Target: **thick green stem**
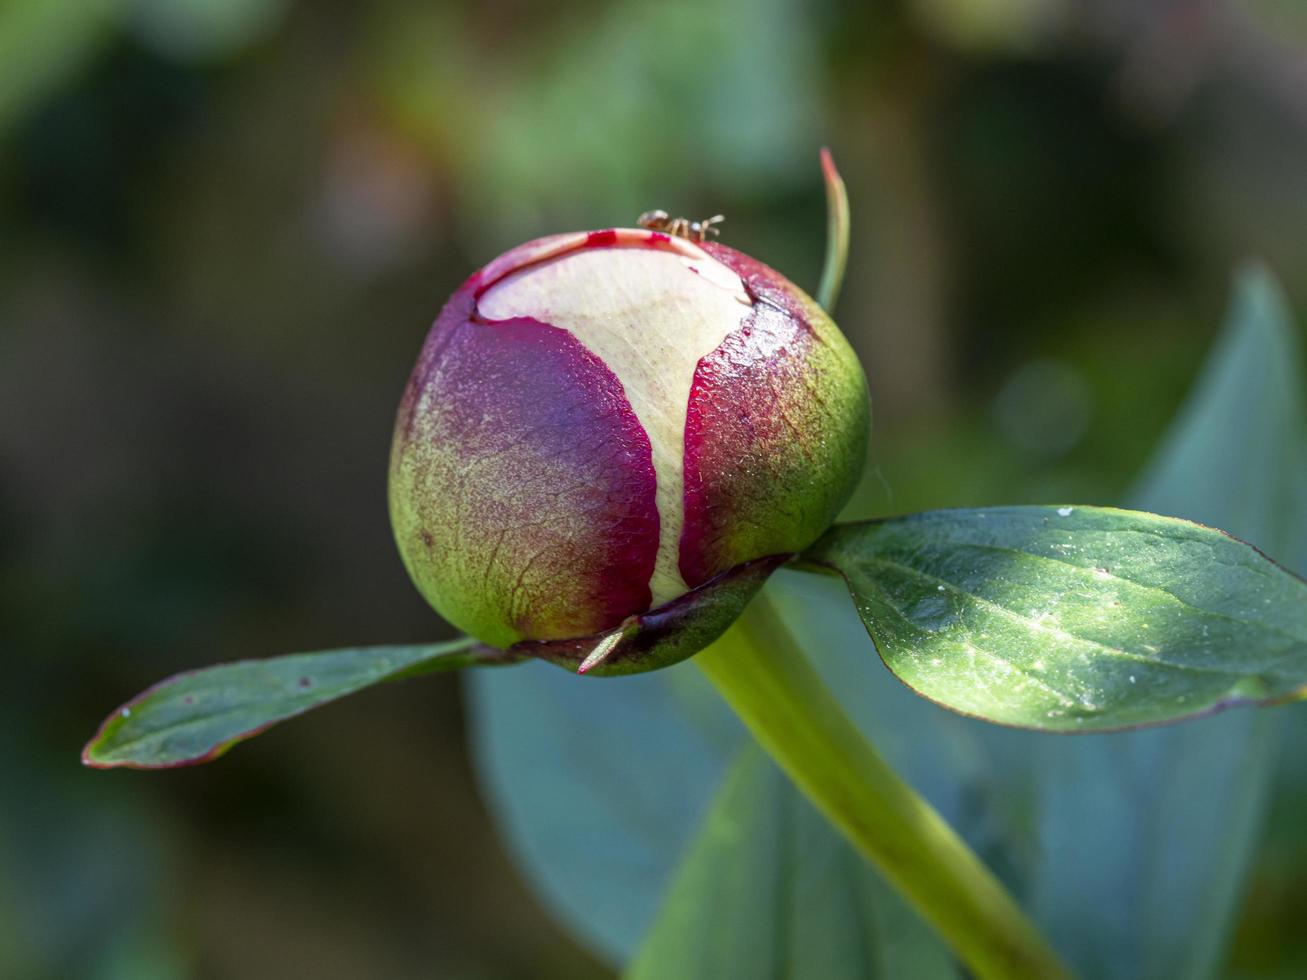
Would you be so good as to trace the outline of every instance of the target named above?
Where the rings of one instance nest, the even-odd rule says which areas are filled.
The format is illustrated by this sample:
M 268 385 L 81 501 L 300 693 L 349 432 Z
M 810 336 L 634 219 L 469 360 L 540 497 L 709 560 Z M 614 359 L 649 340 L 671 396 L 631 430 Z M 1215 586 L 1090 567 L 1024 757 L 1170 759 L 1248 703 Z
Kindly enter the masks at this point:
M 762 745 L 829 820 L 929 921 L 977 977 L 1032 980 L 1069 977 L 1066 969 L 1000 883 L 935 810 L 890 768 L 858 731 L 807 660 L 763 590 L 727 634 L 695 658 L 697 663 Z

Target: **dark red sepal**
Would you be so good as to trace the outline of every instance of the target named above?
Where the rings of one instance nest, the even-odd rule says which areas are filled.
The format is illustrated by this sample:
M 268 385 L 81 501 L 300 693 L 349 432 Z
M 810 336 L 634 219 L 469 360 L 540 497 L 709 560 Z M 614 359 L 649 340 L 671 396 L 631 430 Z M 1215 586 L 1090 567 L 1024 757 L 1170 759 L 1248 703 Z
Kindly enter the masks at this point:
M 548 661 L 586 675 L 611 676 L 641 673 L 667 667 L 691 657 L 717 639 L 731 625 L 773 572 L 795 556 L 782 554 L 752 560 L 733 567 L 695 589 L 655 609 L 628 618 L 618 628 L 599 634 L 558 641 L 528 641 L 511 646 L 509 653 Z

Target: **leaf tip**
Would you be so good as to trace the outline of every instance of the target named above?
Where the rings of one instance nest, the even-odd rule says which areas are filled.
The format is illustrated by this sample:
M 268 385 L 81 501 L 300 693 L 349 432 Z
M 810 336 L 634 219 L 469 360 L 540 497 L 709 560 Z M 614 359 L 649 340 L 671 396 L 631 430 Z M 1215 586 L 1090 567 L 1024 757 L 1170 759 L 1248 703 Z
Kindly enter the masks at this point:
M 111 728 L 122 719 L 130 715 L 130 708 L 127 704 L 116 710 L 102 721 L 94 735 L 86 742 L 81 751 L 80 758 L 82 766 L 94 769 L 104 769 L 115 768 L 117 763 L 105 759 L 99 750 L 111 733 Z
M 820 159 L 824 177 L 828 185 L 841 179 L 833 159 L 833 156 L 828 146 L 824 146 L 820 148 Z

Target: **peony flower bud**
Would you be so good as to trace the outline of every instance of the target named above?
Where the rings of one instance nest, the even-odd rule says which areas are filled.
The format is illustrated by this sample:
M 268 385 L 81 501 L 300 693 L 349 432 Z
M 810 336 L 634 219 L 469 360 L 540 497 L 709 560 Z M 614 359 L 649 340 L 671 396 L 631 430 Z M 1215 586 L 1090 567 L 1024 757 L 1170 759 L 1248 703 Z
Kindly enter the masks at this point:
M 732 249 L 645 230 L 619 229 L 547 237 L 510 250 L 472 276 L 451 298 L 431 329 L 400 405 L 390 468 L 390 513 L 402 558 L 418 589 L 444 618 L 484 642 L 497 647 L 594 635 L 671 602 L 753 559 L 793 553 L 812 543 L 830 524 L 860 478 L 871 413 L 862 369 L 838 328 L 811 298 L 774 270 Z

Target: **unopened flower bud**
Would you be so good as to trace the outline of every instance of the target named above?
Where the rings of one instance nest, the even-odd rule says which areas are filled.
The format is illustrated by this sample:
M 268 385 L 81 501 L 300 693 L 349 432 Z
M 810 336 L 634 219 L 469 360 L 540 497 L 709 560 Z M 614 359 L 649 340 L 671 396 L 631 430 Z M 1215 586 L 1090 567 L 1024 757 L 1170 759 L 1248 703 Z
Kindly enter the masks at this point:
M 851 493 L 862 469 L 870 421 L 865 379 L 854 354 L 834 323 L 808 296 L 774 270 L 732 249 L 647 230 L 620 229 L 549 237 L 512 249 L 472 276 L 449 300 L 428 336 L 400 406 L 390 466 L 390 511 L 402 559 L 421 593 L 448 621 L 490 645 L 506 647 L 525 640 L 558 640 L 595 634 L 670 602 L 749 560 L 801 551 L 826 529 Z

